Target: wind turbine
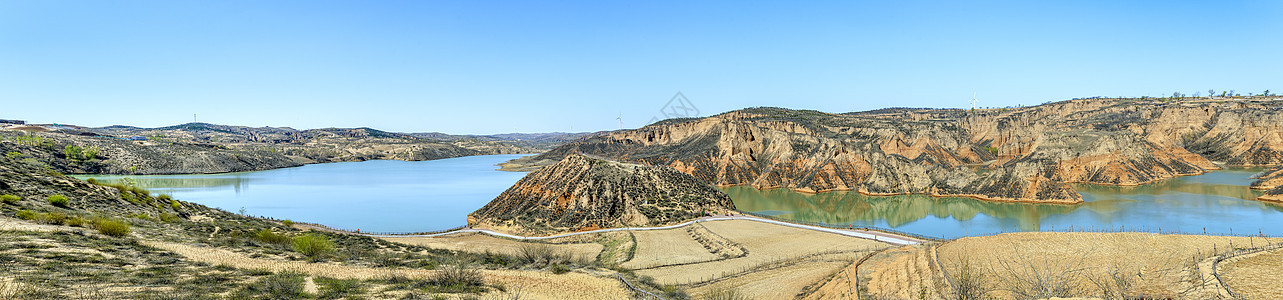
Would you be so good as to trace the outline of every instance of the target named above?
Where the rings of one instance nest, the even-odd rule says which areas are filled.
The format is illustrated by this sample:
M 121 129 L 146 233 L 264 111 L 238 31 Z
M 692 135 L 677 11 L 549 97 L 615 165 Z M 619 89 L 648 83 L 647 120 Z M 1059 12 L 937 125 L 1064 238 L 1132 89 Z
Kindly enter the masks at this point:
M 622 129 L 623 129 L 622 122 L 622 114 L 621 112 L 617 118 L 617 121 L 619 121 L 619 128 Z
M 975 109 L 977 101 L 976 98 L 976 94 L 977 93 L 973 92 L 973 97 L 970 102 L 971 108 L 973 110 Z

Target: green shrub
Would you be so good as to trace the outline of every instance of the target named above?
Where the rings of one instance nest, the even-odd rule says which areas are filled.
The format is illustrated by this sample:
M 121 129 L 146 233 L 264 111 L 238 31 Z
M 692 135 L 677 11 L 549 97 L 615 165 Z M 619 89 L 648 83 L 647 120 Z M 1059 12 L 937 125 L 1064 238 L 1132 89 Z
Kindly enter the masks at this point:
M 168 213 L 161 213 L 158 217 L 160 221 L 167 223 L 173 223 L 178 221 L 182 219 L 176 215 Z
M 551 269 L 551 271 L 555 274 L 562 274 L 566 273 L 570 271 L 570 269 L 562 264 L 554 264 Z
M 72 217 L 67 218 L 64 224 L 70 226 L 81 226 L 85 224 L 85 220 L 79 217 L 75 216 L 70 216 Z
M 287 227 L 292 227 L 294 224 L 295 223 L 291 220 L 288 219 L 281 221 L 281 224 Z
M 63 213 L 55 212 L 49 212 L 51 213 L 40 214 L 38 217 L 41 223 L 51 224 L 56 225 L 61 225 L 65 223 L 67 219 L 67 215 Z
M 0 195 L 0 199 L 3 203 L 13 205 L 18 203 L 21 199 L 21 197 L 14 195 L 10 194 L 6 194 L 4 195 Z
M 130 233 L 130 226 L 126 223 L 120 221 L 107 219 L 100 219 L 95 222 L 95 226 L 99 233 L 114 237 L 123 237 Z
M 149 215 L 141 213 L 132 213 L 128 215 L 128 217 L 142 220 L 151 221 L 152 221 L 152 217 Z
M 269 229 L 265 228 L 256 232 L 254 236 L 256 240 L 266 243 L 277 244 L 285 244 L 289 242 L 290 238 L 283 234 L 277 233 Z
M 177 200 L 170 200 L 170 205 L 172 209 L 177 210 L 181 209 L 182 206 L 181 205 Z
M 319 287 L 319 293 L 318 298 L 323 299 L 337 299 L 352 295 L 360 295 L 366 293 L 365 283 L 357 279 L 337 279 L 322 277 L 317 277 L 313 280 Z
M 278 273 L 260 279 L 254 283 L 246 286 L 243 290 L 238 291 L 229 297 L 235 299 L 296 299 L 311 298 L 304 291 L 304 283 L 306 275 L 299 273 Z
M 29 210 L 21 210 L 16 213 L 15 216 L 16 217 L 23 220 L 34 220 L 39 216 L 35 213 Z
M 91 184 L 98 185 L 99 185 L 99 182 L 94 178 L 90 178 L 86 179 L 86 182 Z
M 161 194 L 157 196 L 156 195 L 157 200 L 168 202 L 173 200 L 172 196 L 168 194 Z
M 298 252 L 312 259 L 317 259 L 328 255 L 334 251 L 334 245 L 329 239 L 323 236 L 315 234 L 308 234 L 293 239 L 293 249 Z
M 64 149 L 65 158 L 70 161 L 79 161 L 82 156 L 82 148 L 77 146 L 71 145 L 67 145 Z
M 69 200 L 67 197 L 60 195 L 56 194 L 48 197 L 49 203 L 55 206 L 62 207 L 66 208 L 69 204 Z

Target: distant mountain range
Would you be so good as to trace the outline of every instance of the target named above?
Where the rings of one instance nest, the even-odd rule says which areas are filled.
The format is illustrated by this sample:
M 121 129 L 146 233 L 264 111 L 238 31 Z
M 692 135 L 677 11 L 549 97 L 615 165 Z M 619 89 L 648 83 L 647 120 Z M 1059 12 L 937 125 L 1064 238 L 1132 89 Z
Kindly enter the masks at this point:
M 4 126 L 0 133 L 0 152 L 11 153 L 42 163 L 55 170 L 67 173 L 134 174 L 166 174 L 211 173 L 260 170 L 326 162 L 386 159 L 415 161 L 475 155 L 533 153 L 543 151 L 587 133 L 510 134 L 486 136 L 404 133 L 388 132 L 370 128 L 330 128 L 301 130 L 285 127 L 253 127 L 198 123 L 188 123 L 156 128 L 144 128 L 120 125 L 97 128 L 63 125 L 18 124 Z

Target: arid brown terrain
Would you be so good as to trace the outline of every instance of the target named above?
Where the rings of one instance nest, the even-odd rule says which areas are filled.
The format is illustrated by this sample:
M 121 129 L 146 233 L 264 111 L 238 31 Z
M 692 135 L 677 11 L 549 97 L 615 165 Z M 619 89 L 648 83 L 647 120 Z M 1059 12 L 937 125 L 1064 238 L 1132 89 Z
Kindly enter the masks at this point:
M 571 154 L 555 164 L 529 174 L 482 208 L 468 216 L 470 227 L 501 229 L 501 231 L 528 234 L 542 234 L 603 228 L 666 225 L 690 220 L 706 214 L 720 214 L 734 210 L 734 204 L 728 196 L 695 178 L 667 167 L 614 162 L 575 154 Z
M 609 132 L 572 142 L 538 156 L 521 159 L 514 163 L 550 162 L 572 153 L 585 153 L 625 161 L 671 167 L 716 185 L 748 185 L 759 188 L 787 188 L 807 192 L 852 190 L 874 195 L 917 193 L 942 196 L 964 196 L 988 200 L 1075 204 L 1083 201 L 1069 183 L 1137 185 L 1178 176 L 1200 174 L 1224 165 L 1271 166 L 1283 163 L 1283 114 L 1279 114 L 1281 102 L 1260 98 L 1238 98 L 1152 99 L 1087 99 L 1056 102 L 1037 106 L 996 109 L 891 109 L 841 114 L 774 108 L 750 108 L 704 118 L 666 120 L 639 129 Z

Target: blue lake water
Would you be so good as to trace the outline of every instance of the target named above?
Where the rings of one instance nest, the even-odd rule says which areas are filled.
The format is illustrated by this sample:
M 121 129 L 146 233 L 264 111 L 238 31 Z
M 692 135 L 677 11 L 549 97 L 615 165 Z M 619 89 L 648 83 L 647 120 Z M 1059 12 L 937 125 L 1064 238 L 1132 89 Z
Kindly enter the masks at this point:
M 750 187 L 731 187 L 719 188 L 731 196 L 739 210 L 759 213 L 788 219 L 839 225 L 874 226 L 939 237 L 957 237 L 1019 231 L 1040 231 L 1090 228 L 1099 229 L 1157 230 L 1196 233 L 1263 233 L 1278 236 L 1283 234 L 1283 206 L 1253 200 L 1262 193 L 1249 189 L 1250 177 L 1262 170 L 1241 168 L 1220 171 L 1194 176 L 1180 177 L 1142 186 L 1126 187 L 1080 184 L 1074 186 L 1084 197 L 1084 203 L 1076 205 L 1027 204 L 983 201 L 967 198 L 914 195 L 898 196 L 867 196 L 854 192 L 800 193 L 785 189 L 756 190 Z
M 317 164 L 263 171 L 199 175 L 75 176 L 79 178 L 94 178 L 106 182 L 118 182 L 124 177 L 155 193 L 167 193 L 178 199 L 234 212 L 244 208 L 247 214 L 323 224 L 334 227 L 374 232 L 410 232 L 438 230 L 466 225 L 466 215 L 483 206 L 528 173 L 498 171 L 496 164 L 526 155 L 487 155 L 414 162 L 387 160 Z
M 1263 233 L 1283 236 L 1283 206 L 1253 200 L 1261 193 L 1249 189 L 1250 177 L 1262 169 L 1231 169 L 1195 176 L 1180 177 L 1138 187 L 1075 185 L 1086 202 L 1078 205 L 1054 205 L 993 202 L 954 197 L 904 196 L 865 196 L 854 192 L 800 193 L 785 189 L 758 190 L 748 187 L 718 188 L 731 196 L 739 210 L 796 220 L 839 225 L 875 226 L 939 237 L 956 237 L 1018 231 L 1037 231 L 1091 228 L 1102 229 L 1141 229 L 1201 233 Z M 409 232 L 438 230 L 464 225 L 468 214 L 484 205 L 528 173 L 498 171 L 494 165 L 524 155 L 490 155 L 415 162 L 389 160 L 318 164 L 275 170 L 205 175 L 83 176 L 110 182 L 126 177 L 155 192 L 172 194 L 176 198 L 236 212 L 244 208 L 248 214 L 324 224 L 330 226 L 374 232 Z

